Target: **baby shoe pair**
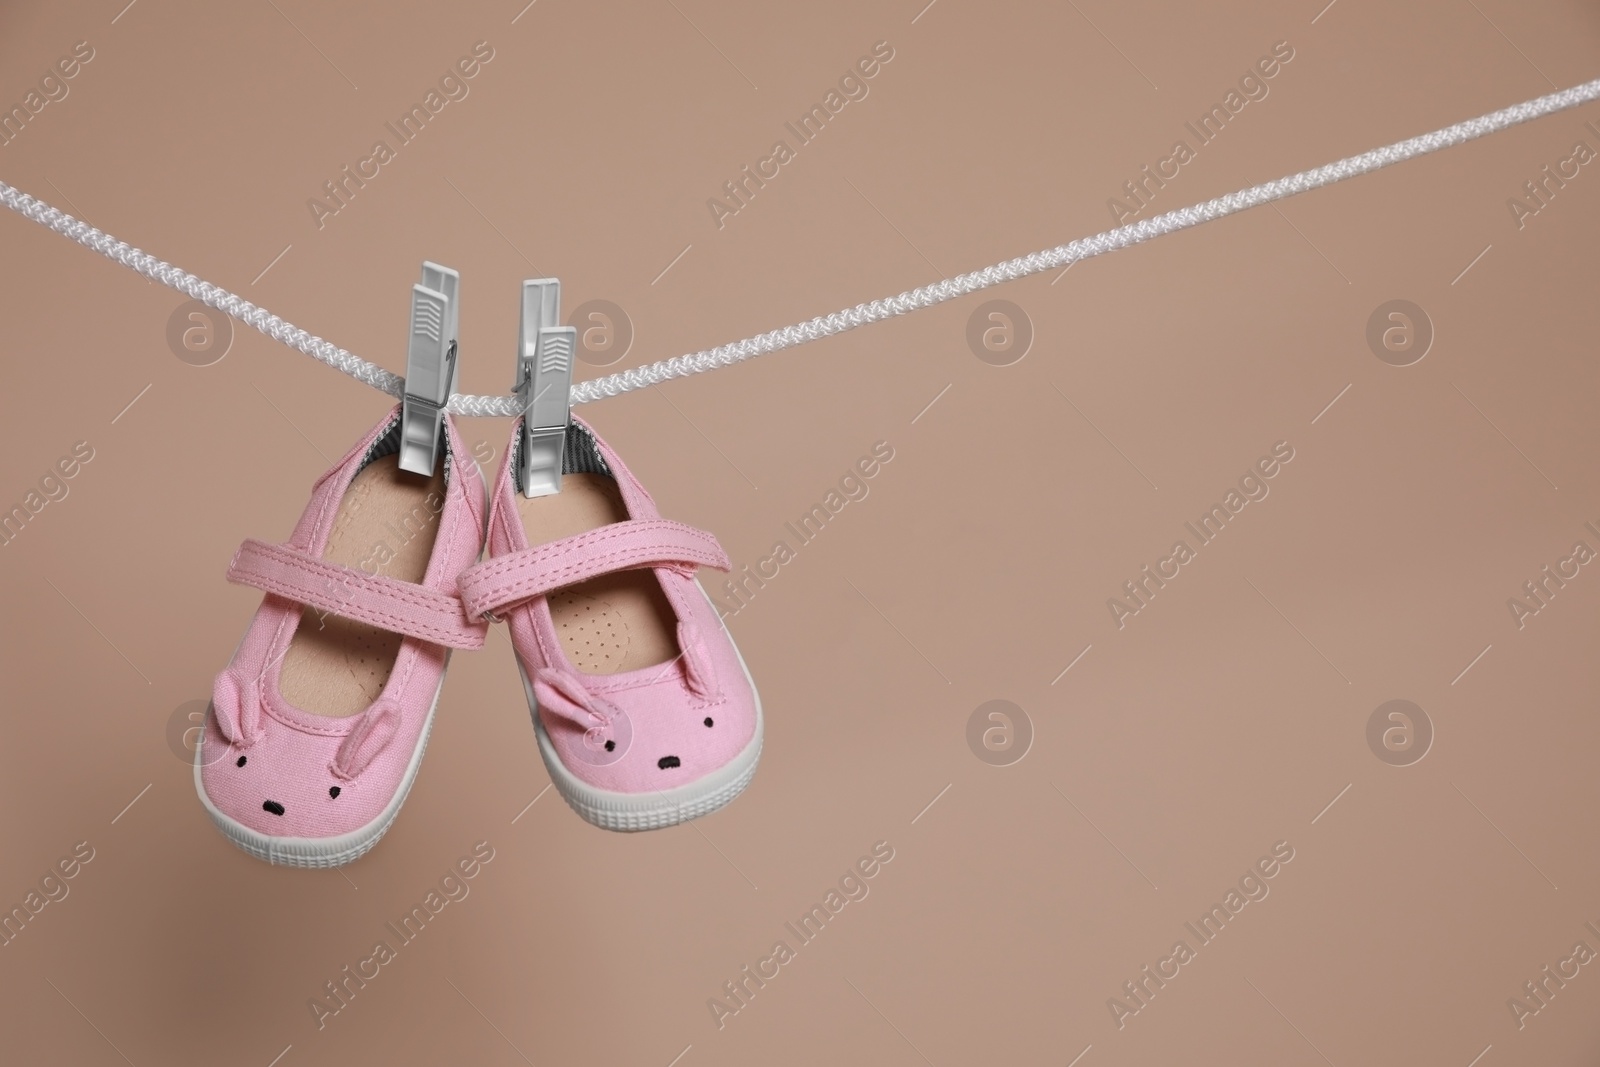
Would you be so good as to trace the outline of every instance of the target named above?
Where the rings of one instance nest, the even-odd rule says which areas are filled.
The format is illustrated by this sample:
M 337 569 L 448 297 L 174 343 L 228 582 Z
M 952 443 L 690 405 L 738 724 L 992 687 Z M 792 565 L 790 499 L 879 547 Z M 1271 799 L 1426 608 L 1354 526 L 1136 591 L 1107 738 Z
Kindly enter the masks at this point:
M 760 702 L 741 656 L 694 574 L 699 565 L 728 570 L 728 559 L 710 533 L 661 518 L 650 496 L 594 431 L 575 416 L 567 433 L 560 493 L 531 498 L 520 493 L 520 419 L 486 508 L 482 479 L 449 416 L 444 417 L 443 458 L 431 478 L 400 471 L 401 410 L 398 406 L 314 485 L 309 503 L 287 543 L 244 542 L 226 576 L 266 594 L 243 639 L 214 686 L 212 706 L 194 764 L 196 791 L 213 822 L 240 848 L 271 863 L 302 867 L 340 867 L 368 851 L 391 825 L 415 779 L 429 735 L 452 650 L 482 648 L 490 622 L 505 622 L 515 651 L 542 758 L 558 790 L 583 819 L 608 830 L 664 828 L 729 804 L 753 776 L 763 740 Z

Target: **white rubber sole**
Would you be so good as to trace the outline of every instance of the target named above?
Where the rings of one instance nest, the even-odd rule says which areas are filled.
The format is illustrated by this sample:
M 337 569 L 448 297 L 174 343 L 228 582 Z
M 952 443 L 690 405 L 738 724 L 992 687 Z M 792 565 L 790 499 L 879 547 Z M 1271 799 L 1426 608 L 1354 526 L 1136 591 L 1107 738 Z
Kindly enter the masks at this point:
M 215 825 L 232 843 L 251 855 L 274 865 L 302 868 L 336 868 L 352 862 L 375 846 L 395 820 L 417 775 L 427 745 L 444 680 L 441 676 L 420 737 L 395 795 L 377 818 L 356 830 L 341 835 L 317 838 L 266 835 L 245 826 L 219 810 L 205 792 L 202 775 L 204 739 L 196 747 L 194 778 L 197 794 Z
M 741 752 L 721 768 L 696 781 L 665 790 L 642 793 L 627 793 L 600 789 L 583 782 L 563 765 L 542 723 L 533 690 L 519 656 L 517 663 L 532 717 L 541 756 L 556 787 L 570 807 L 586 821 L 603 829 L 621 832 L 635 832 L 665 828 L 713 813 L 732 802 L 748 785 L 756 771 L 763 743 L 764 727 L 760 697 L 736 643 L 735 652 L 755 700 L 756 712 L 754 735 Z

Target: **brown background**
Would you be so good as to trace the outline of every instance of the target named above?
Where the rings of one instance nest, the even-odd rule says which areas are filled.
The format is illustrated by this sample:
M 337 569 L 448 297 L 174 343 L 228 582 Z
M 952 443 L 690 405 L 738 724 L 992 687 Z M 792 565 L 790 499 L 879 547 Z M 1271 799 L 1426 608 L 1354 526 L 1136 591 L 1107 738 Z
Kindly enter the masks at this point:
M 687 827 L 628 837 L 586 826 L 546 786 L 507 641 L 456 659 L 424 772 L 389 837 L 345 872 L 272 869 L 231 847 L 209 824 L 165 732 L 176 710 L 207 695 L 257 600 L 221 577 L 241 538 L 287 536 L 311 482 L 385 410 L 383 396 L 241 326 L 224 360 L 194 368 L 168 350 L 167 321 L 184 299 L 9 213 L 0 222 L 5 417 L 0 428 L 0 505 L 11 506 L 79 439 L 95 459 L 0 554 L 0 904 L 17 905 L 56 859 L 88 840 L 96 857 L 0 956 L 0 1029 L 7 1062 L 97 1064 L 595 1063 L 1155 1064 L 1591 1064 L 1600 1053 L 1600 967 L 1589 966 L 1519 1032 L 1505 1002 L 1600 923 L 1594 658 L 1600 573 L 1589 566 L 1519 632 L 1505 601 L 1599 522 L 1595 268 L 1600 176 L 1592 164 L 1519 231 L 1505 201 L 1590 133 L 1593 104 L 1445 153 L 992 293 L 1026 309 L 1037 339 L 1015 366 L 986 366 L 964 341 L 978 296 L 754 363 L 584 408 L 673 516 L 715 532 L 737 563 L 752 563 L 878 439 L 894 445 L 894 462 L 730 624 L 765 697 L 768 750 L 750 791 L 726 811 Z M 714 345 L 1107 228 L 1106 201 L 1281 39 L 1296 58 L 1156 200 L 1164 211 L 1594 78 L 1600 21 L 1592 4 L 1422 3 L 984 4 L 955 0 L 746 6 L 708 2 L 340 5 L 111 0 L 0 12 L 0 100 L 10 105 L 79 39 L 97 56 L 0 156 L 3 179 L 399 372 L 408 288 L 425 257 L 463 272 L 463 391 L 500 394 L 510 385 L 519 279 L 559 275 L 567 301 L 614 300 L 638 334 L 622 368 Z M 1120 631 L 1105 602 L 1280 439 L 1296 456 L 1229 531 Z M 1120 1031 L 1106 1004 L 1278 840 L 1297 850 L 1270 890 Z M 704 204 L 881 39 L 896 50 L 869 90 L 720 231 Z M 319 1031 L 306 1004 L 480 839 L 496 851 L 470 890 Z M 470 88 L 320 231 L 305 204 L 480 39 L 496 51 Z M 896 859 L 720 1031 L 706 1004 L 880 839 Z M 1420 303 L 1437 331 L 1426 359 L 1397 369 L 1367 349 L 1367 316 L 1394 297 Z M 1418 702 L 1437 734 L 1422 762 L 1393 768 L 1367 748 L 1367 718 L 1393 697 Z M 1036 735 L 1021 763 L 989 767 L 967 749 L 968 716 L 995 697 L 1021 705 Z M 463 424 L 500 461 L 506 423 Z

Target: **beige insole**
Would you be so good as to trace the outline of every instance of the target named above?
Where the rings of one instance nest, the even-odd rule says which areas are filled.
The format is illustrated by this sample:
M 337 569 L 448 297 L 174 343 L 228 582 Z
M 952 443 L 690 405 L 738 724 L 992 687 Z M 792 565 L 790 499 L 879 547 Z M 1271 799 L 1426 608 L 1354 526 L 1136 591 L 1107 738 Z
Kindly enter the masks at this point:
M 566 655 L 578 669 L 591 674 L 611 674 L 667 662 L 678 657 L 675 615 L 654 574 L 646 568 L 606 574 L 550 594 L 547 598 L 555 626 Z M 560 493 L 536 498 L 515 495 L 529 545 L 537 546 L 629 518 L 613 478 L 581 473 L 563 475 Z
M 357 475 L 341 501 L 323 556 L 324 560 L 401 581 L 417 583 L 424 578 L 438 532 L 439 516 L 433 505 L 442 506 L 445 494 L 442 469 L 429 478 L 400 471 L 396 455 L 376 459 Z M 403 636 L 307 606 L 281 665 L 280 690 L 287 701 L 308 713 L 331 717 L 344 717 L 360 713 L 378 697 L 393 668 Z

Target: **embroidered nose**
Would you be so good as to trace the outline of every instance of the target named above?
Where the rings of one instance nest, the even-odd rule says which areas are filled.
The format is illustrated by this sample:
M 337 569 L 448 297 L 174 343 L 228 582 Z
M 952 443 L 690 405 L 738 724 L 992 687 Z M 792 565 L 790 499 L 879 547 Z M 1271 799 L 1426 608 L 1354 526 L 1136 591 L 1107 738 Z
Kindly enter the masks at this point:
M 284 806 L 280 803 L 273 800 L 266 800 L 262 806 L 264 810 L 276 816 L 282 816 L 285 812 Z
M 676 768 L 680 766 L 680 758 L 674 755 L 669 755 L 661 758 L 658 762 L 658 768 L 665 770 L 665 769 Z

